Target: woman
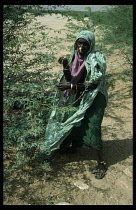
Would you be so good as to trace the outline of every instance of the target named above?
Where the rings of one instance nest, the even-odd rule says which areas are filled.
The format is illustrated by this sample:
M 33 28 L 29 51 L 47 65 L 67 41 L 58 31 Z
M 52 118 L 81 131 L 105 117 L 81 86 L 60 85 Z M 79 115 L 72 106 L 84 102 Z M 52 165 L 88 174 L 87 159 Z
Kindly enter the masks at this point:
M 85 30 L 79 33 L 75 42 L 73 52 L 69 60 L 63 57 L 59 58 L 58 62 L 63 65 L 63 70 L 64 74 L 60 82 L 57 86 L 58 90 L 56 94 L 56 99 L 58 99 L 51 114 L 46 130 L 45 142 L 44 146 L 42 150 L 45 155 L 46 159 L 50 158 L 55 150 L 59 148 L 62 153 L 70 152 L 69 148 L 71 148 L 71 152 L 75 152 L 77 146 L 78 147 L 87 148 L 92 147 L 96 149 L 98 156 L 98 165 L 95 170 L 91 172 L 95 174 L 95 178 L 100 179 L 104 177 L 107 168 L 105 163 L 103 159 L 102 150 L 101 125 L 108 97 L 107 91 L 105 83 L 105 72 L 106 68 L 105 57 L 104 55 L 100 53 L 95 51 L 95 37 L 93 33 Z M 71 143 L 72 143 L 72 147 L 69 147 Z

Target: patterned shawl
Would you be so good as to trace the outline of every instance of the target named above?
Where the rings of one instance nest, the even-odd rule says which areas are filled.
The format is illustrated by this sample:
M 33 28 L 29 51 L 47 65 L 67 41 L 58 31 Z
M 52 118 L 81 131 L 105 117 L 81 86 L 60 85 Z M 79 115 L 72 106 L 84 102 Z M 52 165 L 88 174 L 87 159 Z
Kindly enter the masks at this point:
M 44 155 L 45 158 L 50 158 L 55 150 L 59 148 L 60 145 L 65 139 L 69 134 L 74 126 L 80 126 L 81 120 L 83 119 L 87 109 L 91 106 L 98 92 L 101 92 L 105 97 L 107 101 L 108 97 L 107 90 L 105 83 L 106 59 L 104 55 L 98 52 L 94 52 L 95 46 L 95 37 L 93 33 L 85 30 L 79 33 L 76 40 L 80 38 L 83 38 L 89 42 L 90 46 L 90 48 L 87 53 L 84 57 L 84 61 L 82 64 L 86 66 L 87 74 L 85 80 L 86 83 L 91 83 L 98 84 L 96 89 L 86 91 L 83 95 L 79 105 L 75 111 L 71 111 L 69 105 L 69 103 L 75 101 L 76 95 L 77 94 L 71 94 L 66 103 L 66 106 L 61 108 L 62 100 L 64 93 L 58 89 L 55 96 L 57 100 L 55 105 L 54 106 L 49 119 L 48 124 L 46 128 L 45 139 L 44 145 L 42 146 L 41 151 Z M 77 82 L 81 75 L 82 69 L 80 66 L 80 71 L 75 72 L 75 68 L 73 68 L 72 72 L 73 78 L 72 76 L 72 80 Z M 69 63 L 71 64 L 76 48 L 76 43 L 74 46 L 72 55 L 71 55 Z M 61 82 L 66 82 L 64 76 L 63 76 L 61 80 Z M 78 65 L 77 59 L 73 62 L 76 62 L 72 65 Z M 71 115 L 70 112 L 72 113 Z

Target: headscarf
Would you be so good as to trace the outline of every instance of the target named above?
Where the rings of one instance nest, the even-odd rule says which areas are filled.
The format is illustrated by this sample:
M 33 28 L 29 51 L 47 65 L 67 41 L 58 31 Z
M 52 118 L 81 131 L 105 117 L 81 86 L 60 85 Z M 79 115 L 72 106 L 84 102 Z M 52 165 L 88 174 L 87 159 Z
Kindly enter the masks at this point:
M 86 55 L 86 56 L 90 53 L 92 53 L 95 49 L 95 38 L 94 34 L 90 31 L 84 30 L 85 31 L 81 31 L 77 36 L 76 41 L 80 38 L 82 38 L 86 40 L 87 42 L 88 40 L 88 42 L 90 46 L 90 47 Z M 74 49 L 76 47 L 76 43 L 75 41 Z
M 93 51 L 94 51 L 95 47 L 95 37 L 93 33 L 89 31 L 86 30 L 82 31 L 77 35 L 77 36 L 74 46 L 74 60 L 71 67 L 71 83 L 73 84 L 77 84 L 80 79 L 82 76 L 84 72 L 85 68 L 84 56 L 83 58 L 78 52 L 76 48 L 76 43 L 79 38 L 83 38 L 84 39 L 88 42 L 90 47 L 88 51 L 85 56 L 86 56 Z M 64 93 L 64 97 L 63 101 L 65 102 L 67 99 L 70 93 L 75 94 L 75 91 L 67 90 L 65 90 Z
M 93 51 L 94 51 L 95 47 L 95 38 L 94 34 L 90 31 L 85 30 L 83 31 L 82 31 L 78 34 L 74 45 L 75 53 L 75 57 L 72 65 L 71 76 L 72 76 L 71 83 L 76 84 L 78 82 L 82 75 L 84 71 L 85 67 L 84 57 L 81 56 L 78 52 L 76 48 L 76 43 L 79 38 L 83 38 L 84 39 L 88 42 L 90 47 L 88 51 L 85 56 L 86 56 Z
M 84 59 L 79 53 L 76 49 L 75 51 L 75 56 L 71 69 L 71 83 L 73 84 L 77 84 L 77 83 L 80 79 L 84 72 L 85 68 L 85 64 Z

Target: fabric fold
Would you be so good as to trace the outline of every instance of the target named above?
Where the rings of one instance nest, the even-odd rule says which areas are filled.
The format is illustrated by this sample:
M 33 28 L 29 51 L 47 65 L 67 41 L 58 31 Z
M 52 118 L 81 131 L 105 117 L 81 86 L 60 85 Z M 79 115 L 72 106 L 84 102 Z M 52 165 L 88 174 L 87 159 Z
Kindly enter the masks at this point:
M 85 83 L 94 83 L 98 84 L 96 89 L 83 91 L 81 98 L 75 106 L 75 102 L 77 99 L 78 93 L 71 94 L 68 91 L 68 96 L 64 104 L 62 104 L 64 93 L 59 90 L 57 90 L 55 97 L 58 99 L 54 105 L 54 109 L 52 111 L 46 128 L 45 139 L 44 145 L 41 147 L 41 151 L 47 156 L 50 156 L 55 150 L 59 148 L 61 144 L 70 133 L 73 127 L 77 127 L 81 125 L 81 121 L 84 117 L 87 110 L 92 104 L 99 91 L 105 96 L 106 102 L 108 99 L 108 95 L 106 86 L 105 82 L 106 60 L 105 56 L 99 52 L 94 52 L 95 46 L 95 38 L 92 32 L 87 31 L 83 31 L 78 35 L 76 40 L 79 38 L 83 38 L 87 40 L 90 45 L 90 49 L 84 59 L 80 58 L 77 53 L 74 44 L 74 49 L 71 57 L 69 63 L 70 65 L 73 61 L 71 73 L 72 74 L 72 78 L 71 82 L 77 83 L 82 76 L 85 67 L 86 68 L 87 74 L 85 79 Z M 64 75 L 61 79 L 61 82 L 66 82 Z M 74 54 L 75 54 L 76 60 L 72 61 Z

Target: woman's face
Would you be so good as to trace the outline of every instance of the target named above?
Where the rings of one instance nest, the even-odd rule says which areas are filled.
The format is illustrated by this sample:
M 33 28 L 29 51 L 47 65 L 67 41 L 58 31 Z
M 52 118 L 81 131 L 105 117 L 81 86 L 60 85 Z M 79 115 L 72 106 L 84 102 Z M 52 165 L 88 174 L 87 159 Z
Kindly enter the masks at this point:
M 76 42 L 76 49 L 78 50 L 79 54 L 83 55 L 82 56 L 86 55 L 86 54 L 88 51 L 90 47 L 88 42 L 84 39 L 83 38 L 79 38 Z

